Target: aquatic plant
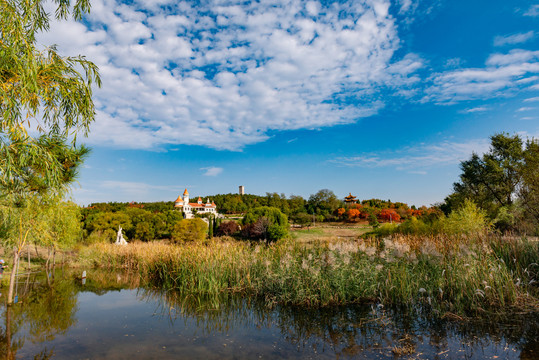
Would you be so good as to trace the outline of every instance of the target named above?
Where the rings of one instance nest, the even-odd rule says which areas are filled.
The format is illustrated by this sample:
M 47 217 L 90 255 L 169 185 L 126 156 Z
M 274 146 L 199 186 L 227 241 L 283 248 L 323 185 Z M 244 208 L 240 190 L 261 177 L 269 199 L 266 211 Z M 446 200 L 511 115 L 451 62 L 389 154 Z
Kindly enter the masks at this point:
M 532 280 L 536 279 L 539 243 L 525 242 L 519 239 L 505 239 L 498 237 L 476 237 L 437 235 L 428 237 L 400 236 L 378 240 L 310 244 L 306 246 L 287 240 L 268 245 L 227 240 L 215 240 L 208 244 L 184 244 L 179 246 L 162 243 L 139 243 L 124 247 L 105 244 L 96 244 L 86 249 L 82 255 L 97 266 L 113 268 L 126 268 L 138 271 L 152 284 L 196 295 L 208 295 L 226 293 L 238 293 L 263 297 L 268 304 L 288 304 L 320 306 L 366 302 L 401 305 L 416 309 L 428 309 L 438 316 L 448 313 L 461 314 L 501 311 L 513 306 L 537 306 L 538 294 Z

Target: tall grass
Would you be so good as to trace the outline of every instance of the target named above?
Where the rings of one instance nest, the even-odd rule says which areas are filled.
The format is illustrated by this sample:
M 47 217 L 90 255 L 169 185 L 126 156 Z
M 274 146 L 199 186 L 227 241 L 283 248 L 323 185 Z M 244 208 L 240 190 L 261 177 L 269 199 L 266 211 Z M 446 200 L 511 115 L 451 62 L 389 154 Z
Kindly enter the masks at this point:
M 82 255 L 98 266 L 112 268 L 126 268 L 138 271 L 153 284 L 195 295 L 214 295 L 224 293 L 238 293 L 263 297 L 269 303 L 321 306 L 365 302 L 402 305 L 411 308 L 430 309 L 440 316 L 447 312 L 463 315 L 471 313 L 504 311 L 509 307 L 537 306 L 538 292 L 533 283 L 537 273 L 533 263 L 539 255 L 539 244 L 486 237 L 452 237 L 439 235 L 427 237 L 409 236 L 394 236 L 390 239 L 332 243 L 318 243 L 311 246 L 303 246 L 292 241 L 283 241 L 268 246 L 232 241 L 215 241 L 210 244 L 187 244 L 179 246 L 159 243 L 139 243 L 123 247 L 112 245 L 96 244 L 86 249 Z

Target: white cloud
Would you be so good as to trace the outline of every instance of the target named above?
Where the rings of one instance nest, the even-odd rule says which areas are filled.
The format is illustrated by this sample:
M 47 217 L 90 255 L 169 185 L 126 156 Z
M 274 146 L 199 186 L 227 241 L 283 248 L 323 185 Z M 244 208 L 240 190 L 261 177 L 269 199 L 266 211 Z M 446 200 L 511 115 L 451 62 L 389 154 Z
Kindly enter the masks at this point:
M 535 102 L 539 101 L 539 97 L 531 97 L 533 98 L 529 98 L 522 100 L 525 102 Z
M 423 145 L 404 149 L 392 152 L 373 154 L 368 154 L 346 157 L 339 157 L 329 161 L 340 166 L 373 168 L 382 167 L 392 167 L 398 170 L 409 170 L 419 174 L 425 172 L 424 168 L 436 166 L 457 164 L 461 161 L 468 159 L 474 153 L 483 153 L 487 151 L 490 143 L 486 140 L 472 140 L 467 142 L 461 143 L 446 141 L 436 144 Z
M 516 110 L 518 112 L 522 112 L 534 110 L 537 108 L 534 107 L 522 107 Z
M 460 111 L 463 113 L 470 113 L 483 112 L 489 110 L 489 108 L 481 106 L 480 107 L 476 107 L 467 109 Z
M 232 4 L 216 1 L 201 2 L 139 1 L 128 6 L 113 0 L 95 0 L 85 22 L 88 26 L 70 21 L 52 24 L 51 30 L 39 39 L 44 44 L 58 43 L 60 51 L 69 54 L 83 54 L 99 65 L 104 87 L 95 91 L 95 100 L 99 110 L 89 138 L 89 143 L 136 148 L 152 148 L 168 144 L 196 144 L 218 149 L 238 150 L 246 145 L 266 140 L 270 130 L 310 129 L 354 122 L 361 118 L 374 114 L 385 105 L 376 95 L 382 88 L 399 89 L 393 93 L 408 96 L 419 79 L 414 73 L 422 66 L 422 59 L 411 54 L 393 59 L 400 44 L 394 19 L 388 12 L 389 0 L 362 0 L 329 3 L 317 1 L 279 0 L 257 3 Z M 413 5 L 405 0 L 402 7 L 412 9 Z
M 532 51 L 516 49 L 504 54 L 493 54 L 487 59 L 485 68 L 467 68 L 448 71 L 432 75 L 431 79 L 432 85 L 425 90 L 426 96 L 421 100 L 425 102 L 430 101 L 449 104 L 465 100 L 489 98 L 506 95 L 516 89 L 534 89 L 536 80 L 535 74 L 539 74 L 539 51 Z
M 523 14 L 526 16 L 536 17 L 539 16 L 539 4 L 534 4 L 536 5 L 531 5 L 530 8 Z
M 217 167 L 204 167 L 204 168 L 199 169 L 204 171 L 204 176 L 216 176 L 222 173 L 223 172 L 223 168 Z
M 404 14 L 410 11 L 413 11 L 414 8 L 417 7 L 418 3 L 416 1 L 415 3 L 411 0 L 398 0 L 398 4 L 400 5 L 399 14 Z
M 535 36 L 535 32 L 533 31 L 529 31 L 525 33 L 519 33 L 511 35 L 501 36 L 496 36 L 494 39 L 494 45 L 497 46 L 512 45 L 522 43 L 527 41 L 531 39 Z

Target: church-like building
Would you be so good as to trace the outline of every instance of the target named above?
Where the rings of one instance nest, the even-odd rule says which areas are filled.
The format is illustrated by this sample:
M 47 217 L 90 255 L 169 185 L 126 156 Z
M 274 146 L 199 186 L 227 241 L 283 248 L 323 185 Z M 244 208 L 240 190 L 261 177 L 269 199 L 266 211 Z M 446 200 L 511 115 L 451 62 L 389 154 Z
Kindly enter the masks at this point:
M 176 200 L 174 206 L 176 208 L 184 213 L 186 219 L 194 218 L 194 211 L 199 214 L 212 214 L 217 215 L 216 206 L 213 201 L 210 203 L 208 198 L 205 204 L 200 197 L 199 197 L 196 203 L 189 203 L 189 194 L 186 188 L 183 194 L 183 200 L 181 194 Z

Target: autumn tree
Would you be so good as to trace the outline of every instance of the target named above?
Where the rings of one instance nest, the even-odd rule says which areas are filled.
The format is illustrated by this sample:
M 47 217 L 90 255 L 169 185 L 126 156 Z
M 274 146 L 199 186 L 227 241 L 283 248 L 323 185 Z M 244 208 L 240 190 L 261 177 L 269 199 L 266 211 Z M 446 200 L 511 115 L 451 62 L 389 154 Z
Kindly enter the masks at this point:
M 225 221 L 220 224 L 217 229 L 217 233 L 218 235 L 231 236 L 239 232 L 240 230 L 240 226 L 234 221 Z
M 348 220 L 352 222 L 355 221 L 357 221 L 360 217 L 360 210 L 355 208 L 352 208 L 348 210 Z
M 382 209 L 378 215 L 378 218 L 385 221 L 393 221 L 397 222 L 400 221 L 400 215 L 394 210 L 396 209 L 391 209 L 385 208 L 387 209 Z

